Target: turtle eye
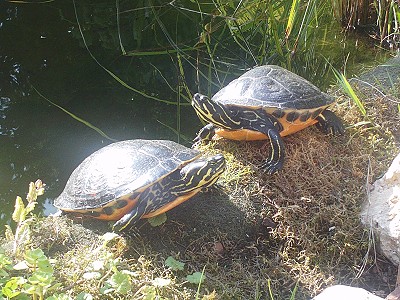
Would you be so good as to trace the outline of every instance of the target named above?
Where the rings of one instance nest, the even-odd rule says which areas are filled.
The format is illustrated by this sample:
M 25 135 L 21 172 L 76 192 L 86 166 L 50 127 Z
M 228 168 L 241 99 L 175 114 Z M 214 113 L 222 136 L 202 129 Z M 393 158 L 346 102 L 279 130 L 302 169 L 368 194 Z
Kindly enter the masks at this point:
M 199 103 L 203 103 L 208 101 L 208 97 L 199 93 L 196 93 L 193 97 L 194 101 L 198 102 Z
M 197 102 L 200 102 L 201 96 L 201 94 L 197 93 L 193 95 L 193 100 Z
M 203 102 L 207 102 L 208 101 L 208 97 L 204 95 L 201 95 L 200 97 L 200 101 Z

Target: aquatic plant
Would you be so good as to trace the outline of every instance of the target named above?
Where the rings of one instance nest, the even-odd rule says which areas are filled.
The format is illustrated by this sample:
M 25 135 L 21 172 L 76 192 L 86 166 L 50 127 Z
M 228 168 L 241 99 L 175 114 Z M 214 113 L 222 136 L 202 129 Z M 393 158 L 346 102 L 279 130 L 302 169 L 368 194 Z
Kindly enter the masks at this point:
M 359 29 L 357 30 L 366 30 L 374 32 L 374 36 L 378 39 L 381 45 L 386 46 L 392 49 L 398 49 L 400 42 L 399 38 L 400 30 L 400 8 L 397 1 L 393 0 L 333 0 L 332 2 L 336 16 L 347 30 Z

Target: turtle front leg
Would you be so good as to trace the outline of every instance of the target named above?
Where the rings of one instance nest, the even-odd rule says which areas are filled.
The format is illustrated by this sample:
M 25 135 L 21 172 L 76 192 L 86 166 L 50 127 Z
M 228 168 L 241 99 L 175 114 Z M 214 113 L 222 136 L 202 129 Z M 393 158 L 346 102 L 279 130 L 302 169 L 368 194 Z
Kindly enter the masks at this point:
M 125 215 L 113 225 L 112 229 L 119 232 L 129 228 L 132 226 L 144 215 L 145 211 L 145 206 L 143 205 L 137 205 L 135 208 Z
M 274 128 L 269 128 L 265 134 L 269 137 L 271 148 L 270 153 L 268 159 L 259 167 L 264 171 L 269 174 L 273 174 L 282 169 L 283 168 L 285 152 L 284 148 L 284 144 L 280 135 L 278 131 Z
M 327 110 L 325 110 L 316 118 L 318 122 L 319 123 L 316 123 L 317 128 L 321 131 L 326 134 L 340 135 L 344 133 L 344 127 L 341 120 L 331 111 Z
M 243 128 L 244 128 L 260 132 L 269 137 L 271 148 L 269 155 L 267 159 L 260 167 L 264 171 L 269 174 L 273 174 L 282 169 L 284 163 L 285 149 L 284 144 L 279 132 L 282 130 L 282 126 L 272 115 L 267 114 L 264 110 L 261 109 L 252 111 L 251 110 L 239 112 L 242 119 Z
M 202 128 L 198 133 L 193 142 L 192 148 L 196 147 L 199 144 L 203 141 L 207 143 L 211 140 L 215 133 L 215 127 L 214 125 L 210 123 Z

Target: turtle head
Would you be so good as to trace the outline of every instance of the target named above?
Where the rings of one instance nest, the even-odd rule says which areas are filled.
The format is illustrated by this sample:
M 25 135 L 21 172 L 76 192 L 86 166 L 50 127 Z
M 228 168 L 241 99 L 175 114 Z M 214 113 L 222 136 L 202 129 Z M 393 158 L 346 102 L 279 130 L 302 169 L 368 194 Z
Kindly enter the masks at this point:
M 216 182 L 219 177 L 225 169 L 225 159 L 222 154 L 218 154 L 211 157 L 198 159 L 191 162 L 182 168 L 180 172 L 181 178 L 183 182 L 182 188 L 187 192 L 201 188 L 205 188 L 210 186 Z
M 197 114 L 200 118 L 208 122 L 214 123 L 213 122 L 213 116 L 216 112 L 215 103 L 208 97 L 199 93 L 194 94 L 194 95 L 192 99 L 192 103 L 191 103 Z
M 196 112 L 199 117 L 205 121 L 213 124 L 219 127 L 224 128 L 231 129 L 239 125 L 240 121 L 234 119 L 231 112 L 227 107 L 212 99 L 206 96 L 196 92 L 192 99 L 192 105 Z

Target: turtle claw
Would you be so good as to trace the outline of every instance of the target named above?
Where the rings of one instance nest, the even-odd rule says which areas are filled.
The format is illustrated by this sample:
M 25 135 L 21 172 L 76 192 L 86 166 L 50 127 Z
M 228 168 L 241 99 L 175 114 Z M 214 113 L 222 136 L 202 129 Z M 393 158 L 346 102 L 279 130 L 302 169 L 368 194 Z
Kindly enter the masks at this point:
M 266 161 L 261 165 L 260 164 L 259 169 L 270 175 L 272 175 L 279 171 L 283 168 L 283 162 L 279 161 L 276 162 L 272 161 Z
M 331 134 L 335 136 L 344 134 L 345 129 L 340 119 L 332 112 L 328 110 L 325 110 L 321 115 L 317 117 L 318 123 L 316 124 L 317 128 L 325 134 Z
M 206 143 L 208 143 L 212 138 L 215 133 L 215 128 L 213 124 L 209 124 L 205 126 L 198 132 L 198 133 L 194 140 L 193 139 L 193 144 L 191 148 L 195 148 L 204 141 Z
M 202 142 L 203 141 L 199 135 L 194 139 L 193 138 L 193 143 L 191 147 L 193 149 L 197 148 Z
M 51 217 L 60 217 L 66 214 L 65 212 L 59 209 L 54 213 L 49 215 Z
M 113 224 L 112 229 L 115 232 L 119 232 L 130 228 L 140 219 L 143 214 L 143 213 L 139 204 L 139 207 L 137 207 L 128 213 L 123 216 L 123 217 Z

